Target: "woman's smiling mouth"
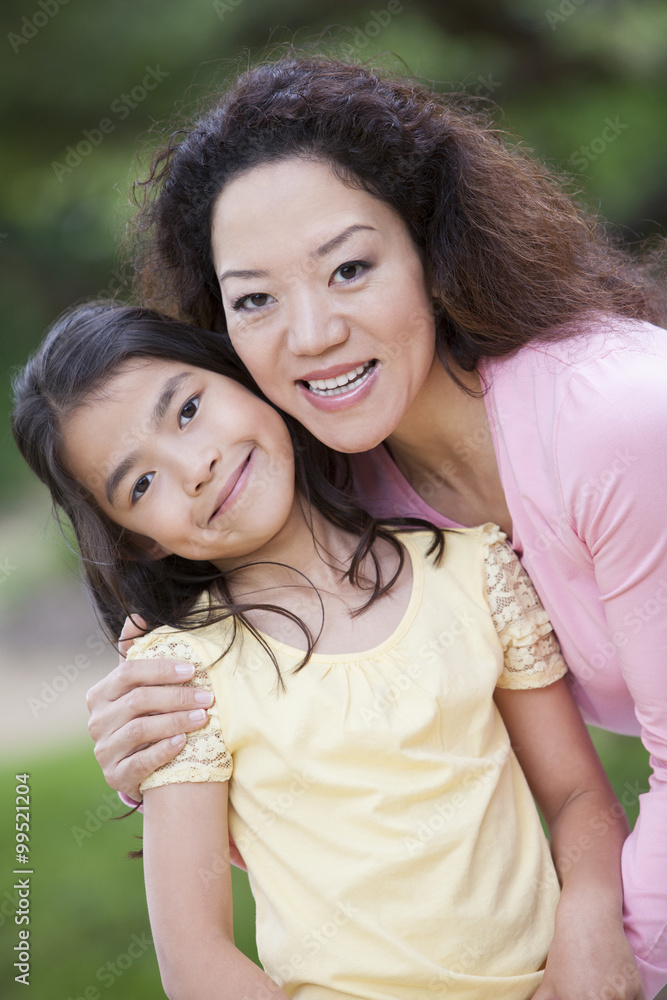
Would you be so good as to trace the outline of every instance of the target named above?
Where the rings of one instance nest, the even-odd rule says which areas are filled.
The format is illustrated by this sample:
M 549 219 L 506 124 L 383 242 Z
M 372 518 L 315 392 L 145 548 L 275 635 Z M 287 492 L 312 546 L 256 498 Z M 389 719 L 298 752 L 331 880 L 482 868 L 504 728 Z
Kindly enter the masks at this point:
M 307 378 L 300 379 L 297 384 L 303 387 L 307 392 L 324 399 L 328 399 L 343 395 L 348 395 L 362 386 L 368 381 L 377 364 L 377 358 L 341 371 L 341 366 L 323 371 L 314 372 Z

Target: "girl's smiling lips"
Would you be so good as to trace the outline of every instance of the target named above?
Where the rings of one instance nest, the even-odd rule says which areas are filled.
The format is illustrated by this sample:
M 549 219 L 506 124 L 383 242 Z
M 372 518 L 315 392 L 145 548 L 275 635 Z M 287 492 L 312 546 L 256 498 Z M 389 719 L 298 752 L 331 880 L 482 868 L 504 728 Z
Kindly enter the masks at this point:
M 300 391 L 316 408 L 328 411 L 341 409 L 358 402 L 365 398 L 371 390 L 380 367 L 376 358 L 350 365 L 343 364 L 310 372 L 307 376 L 300 379 L 296 383 Z
M 249 478 L 255 452 L 254 446 L 246 457 L 232 473 L 225 482 L 218 496 L 214 510 L 209 519 L 209 524 L 213 522 L 216 518 L 230 508 L 244 488 Z

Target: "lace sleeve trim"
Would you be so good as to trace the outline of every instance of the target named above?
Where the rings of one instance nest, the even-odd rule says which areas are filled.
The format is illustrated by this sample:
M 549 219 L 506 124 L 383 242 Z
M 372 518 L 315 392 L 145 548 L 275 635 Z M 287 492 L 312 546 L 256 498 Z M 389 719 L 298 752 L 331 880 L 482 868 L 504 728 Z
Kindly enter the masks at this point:
M 184 748 L 174 759 L 160 766 L 140 784 L 140 790 L 176 783 L 216 781 L 228 781 L 232 773 L 232 758 L 223 740 L 216 704 L 209 710 L 209 719 L 204 727 L 188 735 Z M 205 660 L 210 658 L 197 651 L 193 642 L 171 635 L 159 635 L 135 641 L 132 658 L 163 658 L 193 663 L 196 674 L 184 685 L 213 691 Z M 204 644 L 217 651 L 213 643 Z M 218 657 L 213 655 L 211 662 Z
M 482 539 L 484 548 L 487 595 L 492 617 L 504 652 L 504 668 L 497 685 L 503 688 L 537 688 L 549 685 L 565 675 L 567 668 L 562 656 L 550 622 L 530 579 L 507 542 L 505 534 L 494 525 L 485 525 L 482 530 Z

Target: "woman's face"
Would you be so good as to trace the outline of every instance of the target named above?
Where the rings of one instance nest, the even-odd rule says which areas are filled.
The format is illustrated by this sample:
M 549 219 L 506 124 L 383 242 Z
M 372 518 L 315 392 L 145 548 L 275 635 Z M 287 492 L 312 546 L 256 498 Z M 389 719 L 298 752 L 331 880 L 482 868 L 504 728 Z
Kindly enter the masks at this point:
M 224 569 L 227 561 L 255 553 L 275 538 L 288 521 L 294 504 L 294 455 L 287 427 L 278 412 L 238 383 L 219 374 L 173 361 L 140 360 L 126 364 L 106 388 L 76 409 L 64 423 L 65 461 L 72 475 L 88 489 L 106 516 L 133 534 L 155 557 L 171 553 L 193 560 L 211 560 Z
M 435 361 L 435 328 L 431 297 L 419 255 L 402 220 L 386 203 L 339 180 L 327 163 L 315 160 L 295 158 L 255 167 L 231 181 L 217 198 L 212 215 L 212 250 L 232 345 L 268 398 L 307 427 L 318 438 L 334 449 L 352 453 L 372 448 L 393 432 L 421 389 Z

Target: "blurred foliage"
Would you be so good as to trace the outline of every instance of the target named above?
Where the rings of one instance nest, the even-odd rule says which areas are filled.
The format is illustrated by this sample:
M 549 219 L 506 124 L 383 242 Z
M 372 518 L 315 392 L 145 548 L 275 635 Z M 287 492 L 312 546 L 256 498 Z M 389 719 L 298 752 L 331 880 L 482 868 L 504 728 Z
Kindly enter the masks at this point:
M 2 11 L 4 56 L 0 64 L 0 106 L 5 124 L 0 156 L 0 256 L 3 278 L 0 302 L 5 327 L 0 346 L 3 372 L 20 362 L 38 342 L 46 325 L 67 305 L 84 296 L 113 293 L 120 285 L 118 240 L 131 210 L 128 194 L 138 169 L 135 155 L 149 128 L 193 107 L 249 61 L 290 42 L 336 47 L 364 60 L 380 52 L 396 54 L 412 72 L 446 90 L 464 89 L 499 103 L 507 125 L 524 137 L 541 157 L 575 173 L 588 196 L 631 240 L 665 226 L 667 211 L 664 177 L 667 6 L 660 0 L 471 0 L 465 3 L 418 0 L 393 0 L 366 6 L 350 0 L 324 2 L 253 0 L 117 0 L 109 4 L 86 0 L 5 0 Z M 6 387 L 2 407 L 0 502 L 10 503 L 29 481 L 6 432 Z M 621 124 L 613 141 L 589 146 L 600 135 L 608 118 Z M 77 162 L 76 146 L 97 129 L 102 140 Z M 141 88 L 148 71 L 154 71 L 154 89 Z M 98 128 L 106 117 L 108 133 Z
M 13 765 L 5 761 L 0 771 L 0 792 L 4 806 L 0 820 L 0 844 L 5 865 L 0 886 L 0 974 L 3 1000 L 15 1000 L 28 994 L 38 1000 L 64 1000 L 95 995 L 137 1000 L 162 996 L 159 973 L 148 920 L 141 859 L 128 859 L 127 852 L 140 849 L 141 817 L 129 812 L 105 783 L 88 744 L 44 758 L 32 759 L 27 754 Z M 14 837 L 15 774 L 29 773 L 31 821 L 29 867 L 33 874 L 12 876 L 10 867 Z M 14 979 L 19 926 L 14 923 L 16 895 L 13 885 L 21 878 L 30 880 L 30 927 L 31 972 L 28 990 Z M 257 961 L 254 939 L 254 905 L 245 873 L 234 869 L 234 925 L 236 944 Z
M 0 308 L 3 319 L 0 358 L 4 380 L 0 405 L 0 506 L 19 508 L 32 484 L 13 445 L 7 426 L 9 370 L 24 361 L 52 319 L 73 301 L 93 295 L 111 295 L 122 287 L 124 268 L 121 236 L 131 212 L 130 187 L 139 170 L 137 152 L 151 143 L 150 129 L 194 108 L 246 63 L 291 42 L 349 53 L 362 60 L 382 52 L 390 66 L 402 65 L 441 90 L 464 90 L 498 103 L 500 119 L 544 159 L 574 174 L 583 193 L 630 241 L 663 229 L 667 220 L 667 189 L 664 183 L 667 7 L 663 0 L 385 0 L 360 5 L 357 0 L 281 0 L 113 0 L 4 0 L 1 13 L 0 108 L 5 121 L 0 156 Z M 89 748 L 20 763 L 34 775 L 34 987 L 37 999 L 78 997 L 92 983 L 108 994 L 97 970 L 127 951 L 132 934 L 149 934 L 140 865 L 123 859 L 141 825 L 138 818 L 105 822 L 78 846 L 71 829 L 104 805 L 108 793 Z M 649 763 L 639 741 L 596 732 L 595 741 L 634 822 L 638 791 L 645 789 Z M 131 1000 L 161 995 L 152 949 L 109 985 L 108 993 Z M 0 903 L 4 981 L 8 1000 L 19 995 L 8 958 L 17 932 L 10 917 L 11 884 L 5 871 Z M 244 878 L 236 881 L 239 944 L 252 953 L 252 906 Z M 17 534 L 10 553 L 35 552 L 32 580 L 55 571 L 53 563 Z M 13 765 L 0 771 L 3 802 L 13 802 Z M 13 811 L 5 809 L 0 824 L 3 846 L 8 848 Z M 88 132 L 95 141 L 77 163 L 76 148 Z M 617 126 L 611 141 L 601 138 L 608 118 Z

